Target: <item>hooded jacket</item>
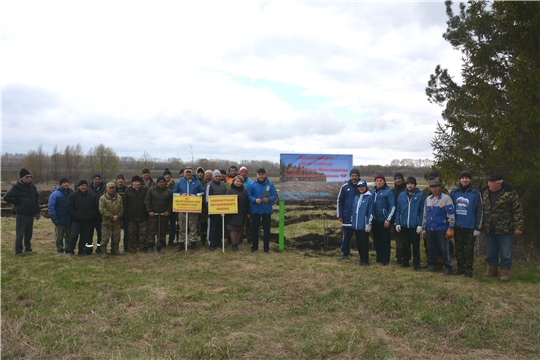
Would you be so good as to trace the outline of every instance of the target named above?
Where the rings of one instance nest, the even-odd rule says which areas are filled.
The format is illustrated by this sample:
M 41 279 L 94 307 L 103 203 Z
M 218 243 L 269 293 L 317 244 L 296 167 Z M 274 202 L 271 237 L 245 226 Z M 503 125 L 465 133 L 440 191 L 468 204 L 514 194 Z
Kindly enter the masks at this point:
M 351 227 L 353 204 L 354 199 L 357 193 L 358 183 L 354 184 L 350 179 L 348 182 L 342 185 L 338 194 L 337 201 L 337 218 L 343 218 L 342 226 L 347 227 Z
M 278 199 L 278 195 L 275 187 L 273 183 L 267 178 L 262 183 L 258 180 L 254 180 L 251 184 L 248 190 L 248 197 L 251 207 L 251 214 L 267 215 L 271 215 L 273 212 L 272 206 L 274 202 Z M 254 203 L 257 198 L 261 199 L 268 198 L 268 202 L 261 202 L 260 204 Z
M 372 225 L 373 215 L 373 195 L 368 190 L 363 194 L 358 194 L 354 197 L 353 201 L 351 221 L 351 225 L 354 230 L 365 231 L 365 225 Z
M 56 221 L 56 225 L 63 226 L 67 226 L 71 225 L 72 221 L 71 217 L 68 215 L 66 207 L 67 201 L 68 196 L 72 194 L 73 190 L 69 187 L 66 194 L 60 186 L 50 195 L 48 202 L 48 209 L 50 216 L 51 220 Z
M 465 190 L 460 183 L 456 188 L 452 189 L 450 194 L 455 206 L 455 223 L 456 227 L 478 230 L 481 230 L 482 222 L 483 209 L 481 195 L 478 188 L 475 184 L 471 183 L 469 187 Z
M 157 213 L 172 212 L 172 190 L 166 187 L 162 189 L 156 186 L 147 190 L 144 203 L 145 203 L 146 210 L 148 213 L 152 212 Z
M 114 223 L 113 218 L 114 215 L 118 216 L 121 219 L 123 215 L 124 208 L 121 196 L 115 192 L 112 196 L 106 193 L 100 197 L 99 202 L 99 210 L 102 216 L 103 226 L 109 226 Z
M 377 190 L 377 188 L 372 189 L 371 192 L 374 197 L 374 219 L 378 221 L 391 221 L 395 211 L 396 204 L 396 200 L 394 192 L 386 184 L 380 189 L 382 190 Z

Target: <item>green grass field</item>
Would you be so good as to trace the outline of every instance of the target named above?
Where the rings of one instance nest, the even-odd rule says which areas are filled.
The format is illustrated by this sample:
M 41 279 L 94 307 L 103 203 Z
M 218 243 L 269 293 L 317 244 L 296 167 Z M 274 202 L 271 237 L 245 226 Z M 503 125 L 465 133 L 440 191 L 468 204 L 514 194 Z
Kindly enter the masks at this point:
M 14 257 L 14 218 L 2 218 L 1 274 L 2 326 L 2 359 L 356 359 L 407 359 L 430 358 L 471 359 L 540 359 L 540 265 L 517 262 L 512 270 L 512 280 L 507 283 L 480 277 L 484 269 L 484 260 L 477 257 L 474 278 L 447 277 L 404 269 L 396 265 L 357 267 L 355 259 L 340 261 L 334 256 L 293 251 L 278 252 L 275 243 L 271 254 L 249 252 L 249 246 L 243 243 L 239 253 L 210 252 L 205 249 L 178 253 L 175 247 L 166 247 L 161 254 L 137 254 L 103 259 L 97 254 L 83 258 L 56 254 L 53 237 L 54 228 L 50 220 L 43 218 L 35 223 L 33 246 L 35 253 L 23 258 Z

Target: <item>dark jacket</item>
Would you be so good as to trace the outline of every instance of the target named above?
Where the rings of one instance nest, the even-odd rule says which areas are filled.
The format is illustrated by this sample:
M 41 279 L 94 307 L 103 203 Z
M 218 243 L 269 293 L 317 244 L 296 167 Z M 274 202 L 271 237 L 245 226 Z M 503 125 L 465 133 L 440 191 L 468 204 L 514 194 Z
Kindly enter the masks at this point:
M 246 220 L 246 216 L 250 213 L 250 205 L 249 200 L 247 195 L 247 191 L 243 186 L 240 188 L 235 185 L 231 183 L 231 187 L 227 191 L 226 195 L 236 195 L 238 204 L 238 214 L 226 214 L 225 219 L 227 224 L 242 226 L 245 225 Z
M 51 220 L 57 225 L 62 226 L 66 226 L 71 225 L 72 221 L 70 216 L 68 215 L 66 207 L 68 196 L 74 191 L 69 187 L 67 193 L 63 191 L 62 187 L 58 187 L 50 196 L 48 202 L 48 209 L 50 216 Z
M 248 190 L 248 198 L 250 202 L 252 214 L 269 215 L 273 214 L 273 210 L 272 206 L 277 199 L 278 199 L 278 195 L 274 185 L 267 177 L 262 183 L 258 180 L 253 181 L 250 186 Z M 255 202 L 257 198 L 262 199 L 267 198 L 269 202 L 262 202 L 258 204 Z
M 371 192 L 374 197 L 374 219 L 378 221 L 391 221 L 393 217 L 395 212 L 396 202 L 396 198 L 394 193 L 386 184 L 378 191 L 376 187 L 371 190 Z
M 146 210 L 148 213 L 152 212 L 157 213 L 172 212 L 172 190 L 166 187 L 162 189 L 156 186 L 147 190 L 144 203 L 145 203 Z
M 337 203 L 337 218 L 343 218 L 342 226 L 351 228 L 352 224 L 353 204 L 355 196 L 357 195 L 357 191 L 358 183 L 355 184 L 354 185 L 350 179 L 348 182 L 341 186 L 340 190 L 338 194 Z
M 422 191 L 417 188 L 413 189 L 413 195 L 409 197 L 407 191 L 401 192 L 397 199 L 395 224 L 399 225 L 403 228 L 416 228 L 421 225 L 422 227 L 425 197 Z
M 87 191 L 83 194 L 79 189 L 68 196 L 66 206 L 67 214 L 72 218 L 73 222 L 82 223 L 89 223 L 94 220 L 97 215 L 99 214 L 97 198 L 96 196 Z
M 146 210 L 145 203 L 144 203 L 146 195 L 148 189 L 142 186 L 137 190 L 131 186 L 125 191 L 124 200 L 124 219 L 129 222 L 138 223 L 142 222 L 147 221 L 148 217 L 148 213 Z
M 34 215 L 39 213 L 40 211 L 38 200 L 38 195 L 37 190 L 34 184 L 26 184 L 19 180 L 4 196 L 5 201 L 14 205 L 14 210 L 16 214 L 25 215 Z
M 475 184 L 471 183 L 469 187 L 465 190 L 460 183 L 456 188 L 452 189 L 450 195 L 454 203 L 455 209 L 455 226 L 458 227 L 470 229 L 481 230 L 482 225 L 483 205 L 482 207 L 481 195 L 478 188 Z

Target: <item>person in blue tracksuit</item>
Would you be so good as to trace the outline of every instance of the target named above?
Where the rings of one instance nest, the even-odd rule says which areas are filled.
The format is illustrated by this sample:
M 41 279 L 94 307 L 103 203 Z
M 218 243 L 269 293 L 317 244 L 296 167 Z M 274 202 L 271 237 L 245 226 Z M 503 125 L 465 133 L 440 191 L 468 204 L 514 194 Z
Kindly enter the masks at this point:
M 360 261 L 356 265 L 363 266 L 369 266 L 369 232 L 371 231 L 373 216 L 373 197 L 365 180 L 361 180 L 358 182 L 357 193 L 353 201 L 351 226 L 356 238 L 357 248 L 360 257 Z
M 357 192 L 357 188 L 360 177 L 360 173 L 358 169 L 352 169 L 350 172 L 350 178 L 348 182 L 341 186 L 337 199 L 337 217 L 342 225 L 342 232 L 343 234 L 341 248 L 342 254 L 339 260 L 342 260 L 348 258 L 350 253 L 350 242 L 353 232 L 351 220 L 352 218 L 352 205 Z
M 406 184 L 406 190 L 400 193 L 397 199 L 396 214 L 396 231 L 402 233 L 403 247 L 403 254 L 401 267 L 409 267 L 409 263 L 411 256 L 411 244 L 412 246 L 414 271 L 420 270 L 420 235 L 422 231 L 422 226 L 425 196 L 416 186 L 417 184 L 416 178 L 412 177 L 408 177 L 405 182 Z
M 67 198 L 73 191 L 70 187 L 69 182 L 67 178 L 61 178 L 59 184 L 60 185 L 50 196 L 48 202 L 48 209 L 51 220 L 55 225 L 55 244 L 58 253 L 64 253 L 69 245 L 71 230 L 72 219 L 67 213 L 66 206 Z
M 390 224 L 395 211 L 396 198 L 394 193 L 387 185 L 384 175 L 379 173 L 374 178 L 375 184 L 375 188 L 370 191 L 374 197 L 374 209 L 373 232 L 373 237 L 376 254 L 376 261 L 380 263 L 384 266 L 387 266 L 390 260 L 390 253 L 391 249 L 390 244 Z
M 266 172 L 264 168 L 259 168 L 257 171 L 257 179 L 252 182 L 248 189 L 248 197 L 251 207 L 252 229 L 252 243 L 251 252 L 254 252 L 258 250 L 259 237 L 259 229 L 262 219 L 263 232 L 264 252 L 270 253 L 270 249 L 269 245 L 270 239 L 270 224 L 271 216 L 273 212 L 272 205 L 278 198 L 278 194 L 274 185 L 266 176 Z

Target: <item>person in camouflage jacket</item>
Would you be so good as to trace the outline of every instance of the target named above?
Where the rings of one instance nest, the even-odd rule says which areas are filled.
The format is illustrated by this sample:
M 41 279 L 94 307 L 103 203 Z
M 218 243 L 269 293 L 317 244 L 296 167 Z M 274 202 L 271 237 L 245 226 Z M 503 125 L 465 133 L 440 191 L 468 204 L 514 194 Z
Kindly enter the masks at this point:
M 156 235 L 159 235 L 159 237 L 156 248 L 159 253 L 161 247 L 166 245 L 166 236 L 169 231 L 169 217 L 172 212 L 172 190 L 167 187 L 166 180 L 162 175 L 157 178 L 157 186 L 148 189 L 145 198 L 145 207 L 149 215 L 147 241 L 147 252 L 151 252 L 155 242 Z
M 120 221 L 123 216 L 124 208 L 121 196 L 116 193 L 116 184 L 112 182 L 109 182 L 106 187 L 106 193 L 99 198 L 99 208 L 102 218 L 102 241 L 100 246 L 103 259 L 107 257 L 107 246 L 109 242 L 111 238 L 111 251 L 112 255 L 120 255 L 119 248 L 121 223 Z
M 510 281 L 510 271 L 512 264 L 512 257 L 513 239 L 514 235 L 521 235 L 523 230 L 523 214 L 522 207 L 517 194 L 510 185 L 504 183 L 501 173 L 495 173 L 487 176 L 488 184 L 488 190 L 483 191 L 482 198 L 484 216 L 483 221 L 483 230 L 486 234 L 486 261 L 488 265 L 486 273 L 482 276 L 491 277 L 496 277 L 498 272 L 498 267 L 500 267 L 500 280 L 505 281 Z

